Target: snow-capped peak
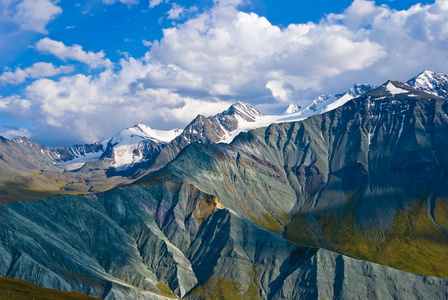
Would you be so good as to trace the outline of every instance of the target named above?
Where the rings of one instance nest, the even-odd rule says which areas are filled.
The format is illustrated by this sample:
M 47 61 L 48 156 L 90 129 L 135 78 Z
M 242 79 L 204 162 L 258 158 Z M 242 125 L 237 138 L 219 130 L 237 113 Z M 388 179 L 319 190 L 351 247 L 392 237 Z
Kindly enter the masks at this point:
M 296 104 L 290 104 L 283 114 L 286 115 L 287 115 L 297 112 L 302 107 Z
M 342 94 L 332 95 L 326 95 L 320 96 L 309 105 L 307 107 L 303 108 L 295 104 L 290 105 L 286 111 L 280 115 L 263 115 L 248 104 L 241 102 L 233 105 L 227 110 L 222 113 L 222 115 L 235 115 L 237 120 L 237 127 L 230 130 L 225 128 L 225 124 L 221 124 L 222 128 L 225 133 L 219 142 L 229 143 L 241 132 L 245 132 L 256 128 L 268 126 L 273 123 L 278 123 L 300 121 L 305 119 L 311 116 L 324 113 L 343 105 L 347 102 L 375 88 L 373 85 L 357 84 L 352 87 L 348 92 Z M 241 111 L 247 112 L 250 111 L 251 118 L 242 118 Z
M 93 161 L 105 161 L 117 168 L 123 168 L 144 161 L 148 150 L 153 151 L 152 147 L 157 147 L 159 145 L 168 143 L 182 133 L 181 129 L 174 129 L 166 131 L 153 129 L 142 123 L 138 123 L 137 125 L 124 129 L 111 138 L 100 142 L 103 146 L 102 151 L 87 153 L 79 155 L 72 160 L 61 163 L 57 165 L 67 170 L 72 170 L 82 167 L 86 162 Z
M 343 105 L 352 99 L 362 95 L 375 88 L 375 86 L 364 84 L 355 84 L 349 91 L 345 93 L 333 95 L 322 95 L 317 98 L 313 100 L 311 104 L 303 108 L 301 108 L 285 117 L 279 119 L 277 122 L 290 122 L 304 119 L 317 114 L 321 114 L 332 110 Z
M 375 86 L 368 84 L 355 84 L 347 93 L 354 97 L 358 97 L 376 88 Z
M 250 104 L 240 101 L 236 102 L 238 103 L 232 104 L 230 108 L 223 112 L 221 113 L 224 115 L 237 115 L 245 120 L 250 122 L 254 122 L 259 118 L 263 117 L 264 115 L 252 106 Z
M 436 73 L 431 71 L 425 70 L 407 82 L 408 84 L 421 91 L 436 95 L 441 97 L 448 98 L 448 76 L 440 73 Z
M 156 130 L 141 122 L 139 123 L 133 127 L 126 129 L 131 133 L 135 132 L 137 134 L 141 134 L 141 136 L 147 139 L 152 139 L 167 143 L 171 141 L 179 135 L 179 134 L 183 131 L 179 129 L 165 130 Z
M 178 129 L 168 130 L 170 131 L 156 130 L 142 123 L 138 123 L 137 125 L 126 129 L 120 132 L 109 140 L 106 149 L 110 157 L 110 161 L 112 165 L 118 168 L 135 164 L 144 160 L 145 158 L 145 150 L 150 142 L 157 144 L 163 143 L 164 144 L 169 142 L 179 135 L 182 131 Z

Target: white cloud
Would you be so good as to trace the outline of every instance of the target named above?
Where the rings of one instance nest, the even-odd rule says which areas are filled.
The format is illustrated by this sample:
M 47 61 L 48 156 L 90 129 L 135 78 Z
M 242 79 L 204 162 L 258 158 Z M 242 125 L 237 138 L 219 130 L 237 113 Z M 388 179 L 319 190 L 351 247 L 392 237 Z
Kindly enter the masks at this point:
M 168 17 L 166 18 L 173 20 L 179 19 L 181 16 L 185 11 L 185 7 L 179 5 L 175 3 L 171 6 L 173 7 L 168 11 Z
M 375 79 L 382 78 L 405 80 L 409 77 L 425 69 L 448 73 L 448 54 L 446 50 L 448 46 L 448 0 L 437 0 L 432 4 L 425 5 L 417 4 L 406 10 L 399 11 L 391 9 L 385 5 L 375 6 L 373 1 L 357 0 L 342 14 L 330 16 L 330 20 L 334 17 L 335 22 L 347 27 L 353 34 L 365 38 L 382 46 L 388 55 L 378 63 L 348 78 L 352 80 L 356 78 L 360 79 L 365 78 Z
M 55 41 L 49 38 L 43 38 L 37 42 L 35 46 L 40 52 L 45 53 L 51 54 L 65 61 L 69 59 L 84 63 L 88 65 L 92 68 L 105 67 L 110 67 L 112 64 L 109 59 L 104 59 L 105 55 L 103 51 L 95 53 L 91 51 L 85 52 L 80 45 L 67 46 L 63 43 L 59 41 Z
M 385 13 L 389 10 L 386 6 L 382 7 L 376 6 L 374 1 L 354 0 L 352 4 L 345 10 L 343 18 L 346 25 L 350 28 L 355 28 L 366 25 L 370 23 L 374 20 L 375 16 L 380 14 Z
M 207 114 L 216 113 L 228 107 L 230 103 L 219 101 L 212 102 L 179 95 L 175 91 L 164 88 L 146 88 L 135 83 L 144 75 L 140 62 L 132 61 L 123 62 L 122 72 L 114 73 L 109 70 L 102 72 L 100 76 L 95 78 L 88 76 L 80 75 L 64 77 L 56 81 L 45 79 L 37 80 L 27 87 L 26 92 L 27 98 L 32 102 L 36 109 L 39 122 L 43 131 L 55 132 L 56 135 L 64 132 L 70 136 L 72 140 L 79 142 L 87 142 L 98 141 L 114 134 L 118 131 L 140 121 L 150 124 L 158 124 L 158 128 L 176 124 L 185 124 L 185 118 L 192 119 L 199 113 Z
M 2 97 L 0 95 L 0 111 L 9 115 L 20 118 L 24 117 L 29 116 L 31 107 L 32 105 L 31 101 L 22 98 L 16 95 L 12 95 L 14 96 Z
M 7 139 L 10 139 L 20 137 L 25 137 L 30 138 L 32 135 L 30 131 L 29 133 L 29 130 L 21 128 L 17 128 L 19 129 L 10 129 L 1 133 L 0 132 L 0 136 L 2 136 Z
M 285 87 L 285 81 L 277 80 L 271 80 L 266 84 L 266 88 L 267 88 L 271 91 L 273 96 L 276 98 L 280 99 L 281 101 L 288 102 L 290 101 L 289 97 L 290 97 L 291 92 L 289 89 Z
M 149 8 L 153 8 L 166 1 L 162 0 L 150 0 L 149 3 Z
M 143 45 L 147 47 L 148 47 L 152 46 L 152 42 L 148 41 L 145 39 L 143 39 L 142 42 Z
M 199 10 L 197 6 L 193 6 L 189 8 L 188 9 L 175 3 L 173 3 L 172 8 L 168 11 L 168 15 L 167 19 L 172 20 L 177 20 L 185 17 Z
M 62 13 L 61 7 L 57 6 L 58 1 L 44 0 L 24 0 L 19 2 L 15 8 L 16 13 L 13 17 L 14 20 L 22 29 L 27 30 L 35 31 L 40 33 L 47 34 L 48 32 L 45 27 L 51 21 L 59 14 Z
M 242 95 L 249 90 L 254 94 L 266 96 L 270 95 L 275 83 L 282 82 L 298 90 L 317 87 L 316 80 L 323 81 L 348 71 L 355 71 L 369 67 L 386 55 L 383 47 L 363 36 L 359 37 L 344 26 L 328 23 L 291 25 L 283 29 L 273 25 L 265 18 L 252 13 L 239 12 L 235 7 L 218 5 L 209 12 L 200 15 L 180 25 L 164 30 L 164 38 L 159 42 L 154 42 L 149 55 L 156 61 L 177 66 L 181 70 L 193 74 L 202 80 L 204 92 L 213 94 L 213 88 L 217 83 L 228 85 L 229 95 Z M 280 99 L 278 85 L 276 83 L 276 98 Z M 272 71 L 276 71 L 277 77 L 271 79 Z M 303 86 L 305 77 L 309 79 Z M 258 101 L 255 99 L 245 99 L 249 101 Z M 286 95 L 283 90 L 283 100 Z M 272 82 L 268 87 L 268 82 Z
M 55 67 L 52 63 L 40 62 L 36 62 L 32 66 L 25 69 L 17 68 L 13 71 L 6 71 L 0 75 L 0 82 L 8 83 L 13 84 L 18 84 L 24 82 L 28 78 L 39 78 L 55 76 L 60 74 L 73 72 L 74 68 L 71 66 L 65 66 Z
M 139 1 L 137 0 L 102 0 L 103 3 L 110 5 L 115 3 L 118 2 L 125 4 L 132 5 L 138 4 Z

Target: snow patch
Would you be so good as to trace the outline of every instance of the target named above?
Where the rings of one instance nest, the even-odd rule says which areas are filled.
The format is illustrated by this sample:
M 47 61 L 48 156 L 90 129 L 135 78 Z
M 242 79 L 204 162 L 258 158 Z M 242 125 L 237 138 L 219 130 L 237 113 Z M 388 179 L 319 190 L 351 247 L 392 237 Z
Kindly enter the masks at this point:
M 386 86 L 387 91 L 393 95 L 401 94 L 406 93 L 408 93 L 408 91 L 397 87 L 391 82 L 389 82 Z
M 99 161 L 106 150 L 113 151 L 113 160 L 112 164 L 114 167 L 122 169 L 126 167 L 142 161 L 144 157 L 144 155 L 140 149 L 144 149 L 144 142 L 152 141 L 156 144 L 166 144 L 178 136 L 183 131 L 179 129 L 175 129 L 166 131 L 153 129 L 143 123 L 139 123 L 133 127 L 128 128 L 120 132 L 108 140 L 101 141 L 103 151 L 91 152 L 83 154 L 79 153 L 76 149 L 72 149 L 72 152 L 75 157 L 74 159 L 61 163 L 55 165 L 67 171 L 78 169 L 83 166 L 86 162 L 93 161 Z
M 99 151 L 101 152 L 94 152 L 86 153 L 83 155 L 81 155 L 72 160 L 60 163 L 54 164 L 57 166 L 65 170 L 66 171 L 70 171 L 75 170 L 80 168 L 86 163 L 90 161 L 95 161 L 99 159 L 103 153 L 103 152 Z
M 287 115 L 297 112 L 301 107 L 299 105 L 295 104 L 290 104 L 286 110 L 286 111 L 282 114 Z

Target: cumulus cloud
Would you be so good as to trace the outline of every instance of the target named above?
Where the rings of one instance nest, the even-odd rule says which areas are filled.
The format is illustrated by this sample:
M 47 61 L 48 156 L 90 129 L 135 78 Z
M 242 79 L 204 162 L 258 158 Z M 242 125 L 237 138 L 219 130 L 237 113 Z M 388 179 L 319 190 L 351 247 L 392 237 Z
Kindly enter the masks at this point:
M 348 71 L 360 70 L 370 66 L 385 56 L 386 52 L 382 46 L 363 37 L 359 37 L 344 26 L 330 23 L 314 24 L 294 24 L 282 29 L 273 25 L 265 18 L 252 13 L 239 12 L 234 6 L 219 4 L 210 11 L 175 27 L 164 30 L 163 40 L 153 42 L 150 54 L 152 58 L 166 65 L 171 64 L 202 79 L 203 86 L 209 93 L 216 83 L 229 85 L 228 95 L 240 95 L 249 89 L 255 94 L 262 95 L 274 90 L 274 86 L 279 87 L 280 81 L 299 90 L 318 87 L 316 80 L 322 81 Z M 280 88 L 275 88 L 276 92 L 270 95 L 284 100 L 286 93 L 278 94 Z M 307 83 L 303 78 L 308 78 Z
M 18 128 L 11 128 L 7 130 L 0 133 L 0 136 L 2 136 L 7 139 L 10 139 L 20 137 L 25 137 L 29 138 L 33 135 L 31 133 L 28 129 Z
M 162 0 L 150 0 L 149 3 L 149 8 L 153 8 L 166 1 Z
M 373 79 L 382 78 L 405 80 L 410 74 L 414 74 L 424 69 L 431 69 L 436 71 L 445 72 L 448 68 L 447 60 L 448 54 L 445 50 L 448 45 L 448 0 L 437 0 L 432 4 L 425 5 L 417 4 L 412 6 L 408 9 L 399 11 L 391 9 L 384 5 L 376 6 L 374 1 L 360 0 L 355 0 L 349 8 L 339 15 L 330 15 L 327 21 L 333 24 L 340 24 L 361 38 L 365 38 L 382 46 L 388 54 L 385 58 L 370 68 L 363 69 L 363 71 L 349 78 L 369 78 Z
M 174 20 L 179 19 L 182 14 L 184 13 L 185 9 L 185 7 L 179 5 L 175 3 L 174 3 L 172 7 L 168 12 L 168 17 L 166 18 Z
M 56 67 L 51 63 L 41 62 L 37 62 L 30 67 L 23 69 L 17 68 L 13 71 L 6 71 L 0 75 L 0 82 L 14 84 L 24 83 L 27 78 L 39 78 L 55 76 L 60 74 L 74 72 L 74 66 L 64 66 Z
M 12 95 L 14 96 L 2 97 L 0 95 L 0 112 L 4 113 L 11 116 L 20 118 L 25 117 L 29 117 L 30 115 L 30 110 L 32 105 L 31 101 L 22 98 L 16 95 Z
M 72 60 L 87 64 L 92 68 L 105 67 L 110 67 L 112 64 L 109 59 L 104 59 L 105 55 L 103 51 L 95 53 L 91 51 L 85 52 L 80 45 L 67 46 L 62 42 L 53 40 L 49 38 L 43 38 L 35 44 L 36 49 L 43 53 L 51 54 L 65 61 L 69 59 Z
M 189 8 L 188 9 L 175 3 L 171 6 L 173 7 L 168 11 L 168 15 L 167 19 L 172 20 L 177 20 L 183 18 L 183 17 L 192 13 L 198 11 L 198 10 L 197 6 L 193 6 Z
M 35 31 L 40 33 L 47 34 L 48 32 L 45 27 L 51 21 L 59 14 L 62 13 L 62 8 L 56 5 L 60 1 L 45 0 L 21 0 L 15 8 L 15 13 L 13 19 L 22 29 L 27 30 Z
M 152 46 L 152 42 L 145 39 L 143 39 L 142 42 L 143 45 L 147 47 L 148 47 Z
M 110 70 L 103 71 L 98 77 L 81 75 L 69 76 L 57 80 L 41 79 L 34 82 L 26 88 L 26 95 L 36 108 L 36 119 L 41 125 L 41 130 L 58 133 L 64 132 L 69 133 L 71 139 L 80 142 L 91 142 L 105 138 L 128 126 L 141 121 L 151 124 L 157 124 L 156 128 L 167 128 L 167 126 L 185 125 L 185 118 L 192 119 L 199 113 L 207 114 L 216 113 L 228 107 L 230 103 L 218 100 L 212 101 L 196 99 L 188 96 L 183 96 L 171 89 L 160 87 L 147 88 L 140 80 L 147 76 L 148 68 L 154 68 L 133 59 L 121 61 L 122 67 L 120 72 L 114 73 Z M 169 70 L 157 70 L 164 77 Z M 155 74 L 152 80 L 158 82 Z

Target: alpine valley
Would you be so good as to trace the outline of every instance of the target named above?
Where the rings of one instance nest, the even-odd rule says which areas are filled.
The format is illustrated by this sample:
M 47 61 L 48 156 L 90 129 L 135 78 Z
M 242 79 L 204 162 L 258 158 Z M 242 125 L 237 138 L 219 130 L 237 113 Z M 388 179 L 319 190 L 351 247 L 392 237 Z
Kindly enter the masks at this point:
M 405 83 L 389 81 L 378 87 L 358 83 L 345 93 L 321 96 L 304 108 L 292 103 L 282 115 L 265 115 L 246 103 L 239 101 L 223 112 L 209 117 L 199 115 L 183 130 L 159 131 L 142 124 L 126 129 L 109 139 L 92 144 L 58 147 L 44 146 L 25 138 L 0 139 L 0 277 L 0 299 L 232 299 L 448 299 L 448 76 L 425 71 Z

